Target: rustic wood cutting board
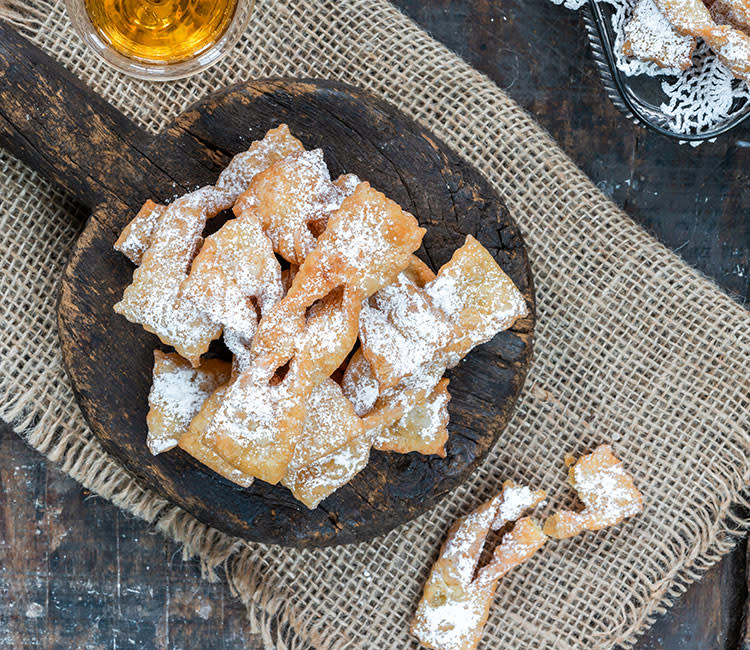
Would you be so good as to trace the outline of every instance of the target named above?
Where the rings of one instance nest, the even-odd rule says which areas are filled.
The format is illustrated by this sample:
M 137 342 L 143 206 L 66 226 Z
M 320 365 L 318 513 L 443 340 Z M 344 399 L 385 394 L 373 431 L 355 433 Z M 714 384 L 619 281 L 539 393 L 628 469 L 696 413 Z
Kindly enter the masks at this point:
M 0 145 L 68 192 L 92 211 L 61 280 L 58 319 L 62 353 L 80 408 L 99 441 L 137 480 L 216 528 L 252 541 L 300 546 L 317 546 L 365 540 L 388 531 L 425 511 L 469 476 L 498 440 L 512 413 L 531 360 L 534 317 L 533 283 L 523 240 L 506 207 L 484 178 L 438 139 L 376 96 L 342 83 L 322 80 L 269 79 L 238 84 L 202 99 L 156 137 L 145 132 L 4 23 L 0 22 Z M 287 489 L 258 481 L 246 490 L 213 473 L 179 449 L 153 457 L 145 446 L 147 403 L 154 349 L 161 346 L 157 338 L 111 311 L 131 278 L 133 266 L 111 247 L 121 230 L 148 197 L 162 203 L 196 186 L 213 183 L 231 157 L 283 121 L 308 148 L 322 147 L 332 175 L 354 172 L 413 213 L 428 230 L 419 256 L 437 270 L 463 242 L 466 233 L 480 239 L 525 295 L 532 314 L 474 351 L 450 373 L 450 439 L 445 457 L 373 452 L 367 468 L 312 512 L 296 501 Z

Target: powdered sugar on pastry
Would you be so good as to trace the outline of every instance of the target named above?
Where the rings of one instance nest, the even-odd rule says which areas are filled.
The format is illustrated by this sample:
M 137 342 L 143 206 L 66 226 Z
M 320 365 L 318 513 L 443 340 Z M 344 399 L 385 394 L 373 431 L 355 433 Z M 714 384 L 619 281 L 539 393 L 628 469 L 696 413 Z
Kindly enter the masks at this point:
M 198 368 L 193 368 L 189 363 L 174 353 L 167 354 L 155 349 L 154 354 L 153 383 L 149 395 L 150 409 L 147 418 L 148 432 L 147 443 L 153 455 L 164 452 L 176 446 L 205 401 L 218 386 L 228 381 L 230 373 L 230 364 L 217 360 L 207 360 Z
M 644 61 L 652 61 L 663 68 L 673 68 L 681 70 L 685 70 L 692 65 L 692 55 L 696 45 L 696 39 L 692 36 L 685 36 L 676 31 L 670 22 L 664 17 L 651 0 L 639 0 L 634 9 L 631 19 L 625 26 L 625 40 L 622 47 L 624 55 Z
M 680 34 L 702 38 L 710 48 L 714 51 L 735 77 L 750 81 L 750 36 L 729 25 L 718 25 L 714 20 L 702 0 L 653 0 L 655 5 Z
M 316 149 L 295 154 L 272 165 L 254 178 L 248 189 L 238 201 L 236 210 L 244 211 L 250 206 L 254 206 L 262 222 L 263 228 L 273 244 L 274 251 L 293 264 L 300 265 L 315 245 L 317 239 L 309 226 L 314 222 L 325 221 L 332 212 L 339 208 L 343 199 L 354 191 L 353 180 L 348 177 L 338 185 L 331 182 L 329 172 L 325 163 L 322 150 Z
M 585 530 L 596 530 L 619 523 L 626 518 L 642 512 L 643 506 L 642 496 L 622 464 L 614 455 L 609 445 L 601 445 L 590 454 L 582 456 L 576 461 L 570 457 L 565 461 L 570 465 L 569 474 L 569 482 L 576 491 L 584 507 L 580 512 L 562 510 L 549 517 L 544 524 L 544 532 L 552 537 L 559 538 L 571 537 Z
M 252 208 L 226 223 L 219 231 L 208 237 L 193 263 L 188 277 L 181 286 L 181 295 L 194 303 L 197 309 L 223 328 L 227 347 L 242 360 L 249 355 L 249 350 L 260 316 L 282 299 L 283 291 L 280 266 L 274 254 L 270 241 L 263 231 L 257 215 Z M 247 359 L 241 362 L 246 365 Z
M 366 465 L 369 455 L 370 441 L 363 436 L 364 431 L 361 419 L 357 417 L 350 402 L 344 397 L 338 384 L 329 379 L 321 383 L 309 396 L 307 406 L 307 417 L 282 483 L 290 489 L 296 498 L 312 509 L 339 487 L 347 482 Z
M 413 405 L 407 413 L 391 426 L 377 428 L 372 432 L 374 448 L 381 450 L 405 453 L 416 451 L 424 455 L 435 454 L 445 458 L 445 446 L 449 436 L 447 427 L 449 419 L 447 407 L 450 397 L 447 387 L 449 383 L 447 379 L 442 379 L 427 397 Z
M 143 254 L 150 244 L 153 232 L 166 207 L 155 203 L 151 200 L 147 200 L 136 216 L 123 230 L 114 247 L 136 265 L 140 265 Z
M 485 248 L 473 237 L 467 236 L 465 243 L 440 270 L 436 278 L 426 283 L 423 288 L 406 279 L 389 287 L 381 304 L 381 316 L 366 316 L 365 326 L 371 330 L 364 333 L 361 319 L 362 356 L 372 361 L 369 373 L 364 367 L 365 360 L 357 359 L 357 365 L 345 373 L 343 388 L 365 420 L 365 426 L 383 450 L 393 445 L 403 452 L 431 449 L 431 453 L 442 453 L 435 443 L 443 433 L 440 428 L 425 428 L 425 439 L 421 440 L 411 435 L 391 439 L 390 431 L 415 405 L 424 401 L 437 384 L 446 369 L 452 367 L 474 347 L 489 340 L 498 332 L 507 328 L 528 312 L 523 296 Z M 417 314 L 426 321 L 431 318 L 432 329 L 439 331 L 435 314 L 450 325 L 450 335 L 433 337 L 429 327 L 394 326 L 393 321 L 404 323 L 407 319 L 400 316 L 401 304 L 425 306 Z M 391 342 L 404 329 L 409 343 L 417 350 L 417 354 L 407 352 Z M 378 378 L 380 393 L 369 411 L 365 410 L 371 402 L 373 391 L 371 377 Z M 428 354 L 421 353 L 419 344 L 414 341 L 420 337 L 426 337 Z M 389 386 L 392 376 L 404 377 L 397 384 Z M 406 447 L 408 439 L 412 441 L 413 448 Z M 423 363 L 413 363 L 417 357 Z M 370 309 L 375 311 L 376 302 Z
M 546 498 L 546 493 L 542 490 L 531 490 L 528 486 L 522 485 L 516 485 L 511 481 L 506 481 L 503 486 L 502 499 L 499 505 L 496 518 L 492 525 L 493 530 L 499 530 L 508 523 L 519 519 L 524 513 L 541 504 Z
M 235 157 L 221 174 L 215 186 L 204 187 L 177 199 L 162 211 L 150 235 L 148 247 L 142 255 L 140 267 L 134 271 L 133 281 L 126 289 L 122 299 L 113 309 L 155 334 L 166 344 L 171 345 L 195 366 L 211 341 L 219 336 L 221 328 L 180 294 L 180 286 L 187 277 L 192 262 L 201 244 L 201 236 L 207 219 L 230 207 L 256 174 L 275 161 L 304 147 L 290 135 L 287 127 L 283 125 L 268 133 L 264 139 L 253 144 L 248 151 Z
M 717 24 L 728 24 L 746 33 L 750 32 L 750 0 L 713 0 L 709 7 L 711 15 Z
M 393 387 L 403 378 L 416 372 L 420 367 L 432 362 L 440 351 L 445 348 L 454 336 L 454 328 L 438 310 L 434 308 L 422 289 L 416 285 L 402 272 L 393 284 L 385 287 L 372 296 L 368 302 L 363 304 L 359 319 L 359 331 L 364 355 L 370 363 L 381 389 Z
M 487 535 L 498 515 L 504 494 L 513 484 L 506 484 L 503 492 L 458 521 L 451 527 L 427 582 L 411 626 L 411 631 L 424 646 L 436 650 L 474 650 L 477 646 L 489 614 L 489 609 L 500 577 L 532 556 L 547 540 L 536 523 L 527 518 L 518 520 L 514 527 L 504 535 L 499 545 L 494 549 L 492 558 L 486 566 L 477 569 Z
M 440 309 L 460 333 L 453 341 L 449 352 L 448 367 L 454 365 L 474 347 L 491 339 L 499 332 L 509 328 L 518 319 L 528 314 L 528 310 L 523 296 L 487 250 L 476 239 L 469 235 L 463 246 L 454 253 L 450 261 L 441 268 L 435 280 L 425 286 L 425 291 L 434 304 Z

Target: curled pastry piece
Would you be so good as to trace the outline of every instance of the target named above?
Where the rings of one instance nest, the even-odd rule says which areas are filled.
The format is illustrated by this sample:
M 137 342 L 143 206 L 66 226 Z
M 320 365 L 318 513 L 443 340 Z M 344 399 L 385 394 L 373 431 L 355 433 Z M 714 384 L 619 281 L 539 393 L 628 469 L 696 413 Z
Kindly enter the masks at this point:
M 247 190 L 237 202 L 236 210 L 244 211 L 251 206 L 255 208 L 261 220 L 263 228 L 273 244 L 274 251 L 292 264 L 300 265 L 315 246 L 317 238 L 312 229 L 324 228 L 330 213 L 339 208 L 343 199 L 354 191 L 350 177 L 346 177 L 337 184 L 332 182 L 321 149 L 296 153 L 270 166 L 255 177 Z
M 356 315 L 359 304 L 346 289 L 337 289 L 311 307 L 307 314 L 305 328 L 297 335 L 287 373 L 277 381 L 274 374 L 278 366 L 261 364 L 255 357 L 251 366 L 233 382 L 211 422 L 209 436 L 217 452 L 231 463 L 246 472 L 270 483 L 277 483 L 284 475 L 300 436 L 307 411 L 307 401 L 312 391 L 335 371 L 353 346 L 357 335 Z
M 267 363 L 281 365 L 291 358 L 295 339 L 304 329 L 306 310 L 316 301 L 322 299 L 337 287 L 345 287 L 348 294 L 359 303 L 394 280 L 400 271 L 408 266 L 412 253 L 420 246 L 425 230 L 419 227 L 415 218 L 381 193 L 371 188 L 368 183 L 360 183 L 355 190 L 332 215 L 325 230 L 298 270 L 286 296 L 261 322 L 253 347 L 259 357 L 267 356 Z M 358 305 L 356 317 L 360 317 Z
M 500 494 L 465 517 L 458 520 L 451 528 L 425 586 L 424 592 L 411 625 L 411 632 L 425 646 L 434 650 L 474 650 L 479 643 L 499 579 L 514 567 L 529 559 L 546 542 L 546 537 L 537 524 L 529 518 L 518 519 L 496 547 L 488 564 L 478 568 L 479 562 L 488 533 L 496 521 L 506 493 L 514 485 L 507 483 Z
M 601 445 L 590 454 L 582 456 L 576 461 L 571 457 L 566 457 L 566 462 L 569 466 L 569 482 L 578 495 L 585 508 L 580 511 L 562 510 L 552 515 L 544 522 L 544 532 L 551 537 L 559 539 L 571 537 L 585 530 L 597 530 L 620 523 L 626 518 L 642 512 L 643 506 L 642 495 L 635 486 L 632 478 L 614 455 L 609 445 Z
M 197 368 L 193 368 L 190 363 L 174 353 L 166 353 L 155 349 L 154 354 L 153 381 L 148 400 L 150 409 L 147 416 L 148 435 L 147 443 L 152 454 L 156 455 L 175 447 L 188 429 L 191 421 L 208 397 L 222 384 L 228 381 L 230 376 L 230 364 L 217 359 L 207 359 Z
M 719 25 L 715 22 L 707 8 L 701 0 L 653 0 L 655 5 L 680 34 L 687 36 L 702 38 L 732 73 L 736 77 L 750 82 L 750 36 L 729 25 Z
M 448 360 L 449 367 L 456 363 L 475 347 L 493 338 L 498 332 L 508 329 L 518 319 L 528 315 L 528 309 L 523 296 L 485 247 L 469 234 L 464 244 L 439 271 L 436 279 L 425 287 L 428 296 L 455 326 L 460 333 L 452 343 Z
M 233 383 L 211 423 L 207 436 L 218 453 L 233 465 L 270 483 L 276 483 L 283 477 L 299 437 L 306 414 L 306 403 L 311 391 L 340 366 L 356 342 L 361 302 L 394 279 L 409 263 L 411 255 L 420 245 L 424 230 L 418 227 L 416 219 L 366 183 L 361 183 L 332 215 L 325 230 L 298 270 L 286 296 L 261 319 L 252 347 L 253 363 Z M 272 383 L 275 372 L 288 364 L 288 371 L 279 383 Z
M 624 28 L 625 38 L 622 48 L 624 55 L 644 61 L 650 61 L 656 63 L 659 67 L 685 70 L 692 66 L 692 57 L 696 44 L 696 38 L 692 36 L 686 36 L 679 33 L 657 8 L 652 0 L 639 0 L 635 7 L 631 18 Z
M 289 488 L 297 499 L 312 509 L 342 485 L 346 483 L 368 463 L 370 443 L 365 436 L 362 421 L 356 414 L 351 403 L 344 396 L 339 385 L 328 378 L 314 389 L 307 401 L 307 413 L 302 432 L 281 484 Z
M 206 352 L 211 341 L 220 336 L 221 328 L 207 316 L 199 311 L 193 303 L 180 295 L 180 287 L 187 277 L 192 262 L 202 242 L 202 233 L 207 219 L 232 206 L 238 197 L 247 187 L 254 176 L 274 162 L 304 148 L 300 142 L 291 136 L 285 124 L 267 133 L 263 140 L 253 143 L 249 150 L 234 157 L 228 166 L 220 175 L 216 185 L 204 187 L 179 198 L 161 210 L 155 204 L 145 209 L 150 214 L 160 212 L 155 224 L 148 225 L 155 217 L 145 217 L 142 210 L 125 241 L 119 243 L 136 259 L 140 259 L 140 266 L 133 272 L 133 281 L 125 290 L 122 300 L 115 305 L 115 311 L 155 334 L 166 344 L 174 346 L 177 352 L 197 367 L 201 355 Z M 133 234 L 137 231 L 141 233 L 140 239 Z
M 410 357 L 384 345 L 377 346 L 377 355 L 370 349 L 360 321 L 360 333 L 362 340 L 362 359 L 354 357 L 344 377 L 343 388 L 365 421 L 365 427 L 374 439 L 381 438 L 380 448 L 387 448 L 389 444 L 384 438 L 389 430 L 417 404 L 423 403 L 433 391 L 446 369 L 452 367 L 474 347 L 487 341 L 528 313 L 524 297 L 487 250 L 473 237 L 467 236 L 465 243 L 440 270 L 437 276 L 420 287 L 407 281 L 397 284 L 388 294 L 388 303 L 383 307 L 386 313 L 399 313 L 389 305 L 402 301 L 412 305 L 415 293 L 451 325 L 451 334 L 436 341 L 432 333 L 413 328 L 409 331 L 410 345 L 415 346 L 414 339 L 426 339 L 429 353 L 419 356 L 425 362 L 412 364 L 406 373 L 394 372 Z M 426 429 L 426 439 L 421 443 L 414 437 L 402 437 L 397 441 L 401 452 L 435 449 L 435 430 Z M 383 316 L 377 319 L 372 318 L 365 324 L 380 335 L 393 327 L 393 317 Z M 422 282 L 429 275 L 413 262 L 403 277 L 410 273 Z M 383 386 L 380 378 L 388 378 L 397 374 L 404 377 L 394 386 Z M 377 380 L 379 392 L 374 401 L 373 378 Z M 373 363 L 368 371 L 365 367 L 368 356 Z M 409 439 L 414 443 L 413 449 L 405 446 Z
M 180 288 L 182 297 L 193 302 L 200 311 L 222 327 L 226 344 L 240 361 L 242 368 L 249 363 L 249 349 L 260 317 L 283 297 L 282 277 L 279 263 L 274 254 L 270 241 L 263 231 L 257 214 L 252 208 L 238 214 L 237 218 L 230 220 L 215 233 L 207 238 L 193 263 L 189 275 Z

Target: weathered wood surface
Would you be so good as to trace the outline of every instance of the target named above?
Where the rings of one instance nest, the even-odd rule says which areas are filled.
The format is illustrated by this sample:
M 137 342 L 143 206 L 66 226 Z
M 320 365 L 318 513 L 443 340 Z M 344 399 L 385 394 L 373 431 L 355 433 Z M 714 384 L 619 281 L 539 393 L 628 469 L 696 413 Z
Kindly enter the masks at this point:
M 750 197 L 746 171 L 750 162 L 750 122 L 718 141 L 692 150 L 626 123 L 605 98 L 586 46 L 582 23 L 576 15 L 545 0 L 490 2 L 486 0 L 395 0 L 406 11 L 433 34 L 495 80 L 534 115 L 605 192 L 671 248 L 745 303 L 750 295 Z M 0 430 L 0 526 L 0 649 L 77 647 L 66 640 L 87 627 L 90 636 L 79 648 L 215 648 L 259 650 L 262 646 L 242 634 L 242 612 L 223 588 L 199 581 L 194 563 L 182 566 L 175 547 L 102 500 L 84 497 L 78 487 L 5 430 Z M 637 644 L 638 650 L 737 650 L 740 641 L 745 559 L 744 542 L 679 600 Z M 56 549 L 63 534 L 65 556 L 83 549 L 87 559 L 77 565 L 79 580 L 94 579 L 101 595 L 92 594 L 79 601 L 67 575 L 57 579 Z M 130 604 L 116 608 L 117 563 L 128 568 L 120 572 L 120 593 L 138 599 L 130 590 L 154 594 L 134 616 Z M 196 614 L 198 604 L 180 609 L 174 604 L 176 591 L 210 604 L 218 617 L 205 620 Z M 47 534 L 47 521 L 54 522 L 53 533 Z

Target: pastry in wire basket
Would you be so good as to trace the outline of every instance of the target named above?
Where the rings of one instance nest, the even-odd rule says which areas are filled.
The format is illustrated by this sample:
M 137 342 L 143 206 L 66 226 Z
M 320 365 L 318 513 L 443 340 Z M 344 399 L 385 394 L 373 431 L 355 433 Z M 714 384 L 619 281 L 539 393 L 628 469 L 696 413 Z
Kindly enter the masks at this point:
M 635 7 L 630 21 L 625 27 L 625 40 L 623 44 L 623 53 L 644 61 L 652 61 L 661 67 L 685 70 L 692 65 L 690 58 L 695 47 L 696 39 L 702 39 L 715 53 L 736 78 L 750 82 L 750 37 L 747 32 L 748 6 L 746 0 L 715 0 L 711 3 L 700 0 L 639 0 Z
M 156 352 L 148 419 L 148 445 L 154 454 L 178 446 L 230 481 L 246 487 L 256 479 L 285 486 L 311 510 L 365 467 L 372 447 L 395 452 L 444 455 L 448 432 L 448 382 L 442 375 L 469 352 L 528 313 L 522 295 L 484 247 L 471 236 L 436 274 L 414 255 L 425 233 L 413 216 L 365 182 L 350 174 L 332 181 L 321 150 L 306 151 L 283 124 L 231 161 L 214 186 L 201 188 L 164 206 L 148 201 L 114 245 L 138 266 L 115 310 L 161 338 L 175 353 Z M 203 240 L 205 221 L 232 207 L 235 217 Z M 206 357 L 211 342 L 222 337 L 232 356 L 232 363 Z

